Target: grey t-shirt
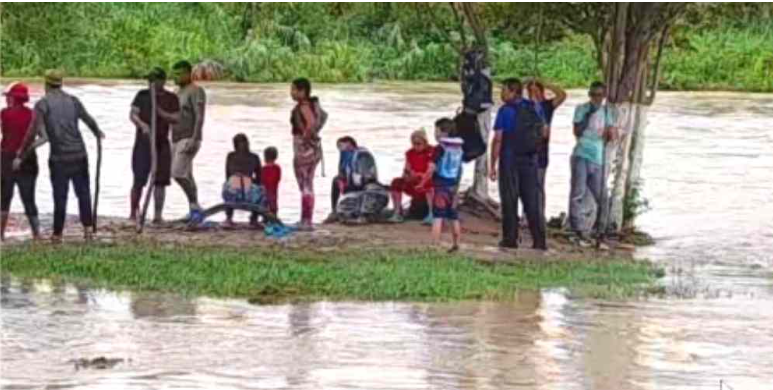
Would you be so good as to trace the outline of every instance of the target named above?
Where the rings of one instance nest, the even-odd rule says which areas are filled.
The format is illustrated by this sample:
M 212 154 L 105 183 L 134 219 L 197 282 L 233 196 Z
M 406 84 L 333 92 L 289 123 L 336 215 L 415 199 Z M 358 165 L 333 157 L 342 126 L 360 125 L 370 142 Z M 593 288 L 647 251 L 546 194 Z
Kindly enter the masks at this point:
M 86 148 L 78 124 L 79 120 L 83 120 L 94 134 L 97 135 L 98 127 L 95 121 L 89 114 L 79 99 L 60 90 L 51 90 L 35 105 L 36 121 L 36 129 L 49 140 L 51 147 L 50 160 L 55 161 L 74 161 L 87 157 Z
M 180 120 L 177 124 L 173 126 L 172 135 L 173 142 L 194 137 L 196 123 L 198 118 L 203 117 L 204 113 L 204 108 L 206 104 L 206 94 L 203 88 L 194 84 L 189 84 L 178 91 L 178 96 L 180 107 Z M 202 135 L 200 132 L 195 139 L 198 141 L 202 140 Z

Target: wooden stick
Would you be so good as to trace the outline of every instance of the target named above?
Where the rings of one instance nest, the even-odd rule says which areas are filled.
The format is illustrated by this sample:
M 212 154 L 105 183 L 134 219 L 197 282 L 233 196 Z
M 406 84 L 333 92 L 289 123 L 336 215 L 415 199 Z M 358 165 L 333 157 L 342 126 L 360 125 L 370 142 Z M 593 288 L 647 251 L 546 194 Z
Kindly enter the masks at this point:
M 150 136 L 151 160 L 151 171 L 149 177 L 149 183 L 148 190 L 145 195 L 145 199 L 142 207 L 141 214 L 138 220 L 137 231 L 140 235 L 143 231 L 151 196 L 155 189 L 155 179 L 157 167 L 156 126 L 156 119 L 157 115 L 156 108 L 156 94 L 154 82 L 152 80 L 149 84 L 149 89 L 151 100 L 151 113 Z

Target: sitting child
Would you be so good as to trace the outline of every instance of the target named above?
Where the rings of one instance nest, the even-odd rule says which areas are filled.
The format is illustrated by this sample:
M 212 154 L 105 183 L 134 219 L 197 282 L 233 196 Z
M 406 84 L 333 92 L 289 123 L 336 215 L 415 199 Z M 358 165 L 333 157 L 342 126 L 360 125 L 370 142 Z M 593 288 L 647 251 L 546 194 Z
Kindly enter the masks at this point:
M 278 150 L 274 147 L 267 147 L 264 152 L 264 158 L 265 164 L 262 169 L 261 180 L 266 192 L 266 197 L 269 209 L 274 216 L 277 216 L 278 210 L 278 189 L 281 178 L 281 167 L 275 163 L 278 155 Z
M 265 202 L 264 195 L 264 191 L 261 185 L 261 162 L 259 156 L 250 152 L 249 142 L 245 134 L 239 133 L 233 139 L 234 151 L 228 154 L 226 162 L 226 182 L 223 186 L 222 196 L 225 202 L 232 203 L 242 203 L 261 204 Z M 233 209 L 227 209 L 226 214 L 227 218 L 224 224 L 227 227 L 233 227 Z M 250 225 L 254 227 L 260 227 L 257 220 L 258 214 L 253 211 L 250 218 Z
M 453 226 L 452 234 L 453 244 L 450 252 L 458 251 L 461 232 L 461 228 L 457 208 L 457 193 L 462 174 L 463 140 L 454 136 L 455 132 L 455 125 L 452 119 L 443 118 L 436 121 L 436 137 L 439 145 L 435 148 L 433 161 L 429 168 L 434 189 L 433 204 L 433 214 L 434 218 L 432 230 L 432 236 L 435 244 L 439 244 L 444 221 L 450 221 Z M 430 179 L 426 178 L 421 184 L 422 186 Z
M 339 151 L 339 156 L 338 174 L 332 179 L 331 194 L 331 212 L 324 223 L 331 223 L 337 221 L 337 216 L 336 212 L 339 199 L 341 195 L 345 193 L 347 185 L 347 178 L 348 174 L 347 170 L 350 165 L 358 146 L 355 140 L 352 137 L 346 136 L 337 140 L 337 147 Z
M 430 180 L 431 174 L 429 167 L 432 160 L 434 148 L 429 144 L 426 132 L 422 129 L 416 131 L 411 134 L 411 138 L 412 148 L 405 153 L 405 165 L 402 177 L 393 180 L 391 186 L 391 194 L 394 207 L 394 212 L 389 222 L 399 223 L 403 221 L 404 214 L 402 204 L 402 194 L 404 193 L 412 198 L 412 203 L 426 199 L 427 205 L 431 206 L 433 197 L 432 184 Z M 433 216 L 431 207 L 428 207 L 429 211 L 424 220 L 425 224 L 431 225 Z

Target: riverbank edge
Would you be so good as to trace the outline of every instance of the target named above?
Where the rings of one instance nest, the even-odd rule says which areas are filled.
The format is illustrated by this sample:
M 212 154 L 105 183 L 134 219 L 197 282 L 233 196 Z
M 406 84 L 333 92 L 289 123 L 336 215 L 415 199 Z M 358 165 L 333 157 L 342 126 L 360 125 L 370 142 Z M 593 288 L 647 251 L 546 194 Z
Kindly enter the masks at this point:
M 493 263 L 479 260 L 469 255 L 450 255 L 437 250 L 401 249 L 388 250 L 358 249 L 321 252 L 254 247 L 238 249 L 214 246 L 187 246 L 155 243 L 146 240 L 133 242 L 53 245 L 38 243 L 4 246 L 0 258 L 0 271 L 21 278 L 58 280 L 114 290 L 153 291 L 222 298 L 241 298 L 257 304 L 269 304 L 324 301 L 395 301 L 436 302 L 476 300 L 509 301 L 516 299 L 519 291 L 549 288 L 567 288 L 573 296 L 610 299 L 635 297 L 657 290 L 656 282 L 665 272 L 651 262 L 624 258 L 591 257 L 567 260 L 559 257 L 528 258 Z
M 331 82 L 315 82 L 315 86 L 350 85 L 369 85 L 410 84 L 421 83 L 430 85 L 435 84 L 441 85 L 460 82 L 456 80 L 446 80 L 442 79 L 432 80 L 388 79 L 375 79 L 366 81 L 351 81 L 339 83 Z M 662 87 L 658 90 L 664 92 L 709 93 L 745 93 L 758 95 L 773 94 L 773 90 L 735 88 L 729 85 L 712 85 L 704 88 L 688 89 L 671 89 L 667 87 Z M 75 85 L 107 83 L 116 83 L 132 85 L 147 82 L 141 78 L 129 78 L 74 76 L 66 78 L 65 83 Z M 261 82 L 239 81 L 232 79 L 227 78 L 220 80 L 197 82 L 205 86 L 209 84 L 216 85 L 282 85 L 289 84 L 289 82 Z M 21 82 L 31 84 L 43 82 L 41 75 L 26 75 L 17 77 L 0 76 L 0 84 L 6 85 L 15 82 Z M 568 90 L 584 90 L 588 85 L 557 84 Z M 503 77 L 494 77 L 496 84 L 505 78 Z

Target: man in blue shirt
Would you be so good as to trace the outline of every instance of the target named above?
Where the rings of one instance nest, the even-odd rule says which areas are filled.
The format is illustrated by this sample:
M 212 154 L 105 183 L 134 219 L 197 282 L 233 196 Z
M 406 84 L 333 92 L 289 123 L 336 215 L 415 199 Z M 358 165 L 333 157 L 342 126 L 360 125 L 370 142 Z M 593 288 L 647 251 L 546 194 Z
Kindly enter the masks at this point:
M 492 144 L 490 173 L 492 181 L 498 178 L 502 215 L 502 239 L 500 246 L 506 248 L 517 248 L 519 235 L 518 199 L 523 203 L 533 241 L 533 249 L 547 250 L 545 222 L 540 201 L 537 174 L 537 143 L 545 130 L 546 122 L 539 106 L 532 101 L 523 98 L 523 84 L 517 79 L 506 79 L 502 85 L 501 98 L 504 103 L 498 112 L 494 127 L 495 135 Z
M 589 91 L 589 101 L 580 105 L 575 109 L 574 120 L 574 132 L 577 142 L 571 157 L 571 184 L 569 216 L 571 229 L 578 235 L 582 243 L 588 244 L 589 234 L 589 224 L 583 212 L 583 198 L 589 193 L 595 200 L 598 208 L 602 201 L 602 184 L 604 179 L 603 158 L 605 151 L 604 144 L 615 139 L 617 131 L 614 126 L 615 122 L 613 112 L 604 102 L 606 95 L 606 86 L 600 82 L 593 82 Z

